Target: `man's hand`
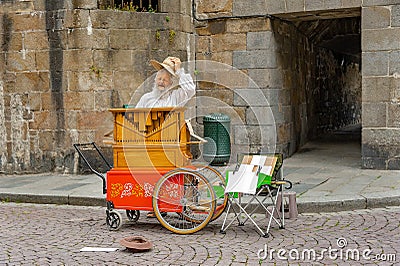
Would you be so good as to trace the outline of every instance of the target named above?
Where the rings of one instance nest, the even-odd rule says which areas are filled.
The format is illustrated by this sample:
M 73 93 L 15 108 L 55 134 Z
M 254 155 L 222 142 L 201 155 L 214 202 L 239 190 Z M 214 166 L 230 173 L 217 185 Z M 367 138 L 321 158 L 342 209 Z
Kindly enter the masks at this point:
M 167 57 L 171 60 L 170 61 L 174 63 L 174 71 L 177 72 L 181 67 L 181 60 L 179 58 L 175 57 Z

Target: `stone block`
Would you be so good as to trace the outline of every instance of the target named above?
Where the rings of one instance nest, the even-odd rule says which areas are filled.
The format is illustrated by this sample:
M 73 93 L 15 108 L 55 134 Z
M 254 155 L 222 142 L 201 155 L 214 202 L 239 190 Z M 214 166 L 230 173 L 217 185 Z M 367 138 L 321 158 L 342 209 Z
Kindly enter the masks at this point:
M 72 0 L 72 4 L 73 8 L 78 9 L 98 9 L 97 0 Z
M 305 0 L 304 3 L 305 7 L 305 11 L 322 10 L 324 10 L 325 9 L 324 4 L 324 0 Z
M 94 110 L 94 96 L 93 92 L 81 91 L 82 92 L 72 91 L 68 91 L 64 93 L 64 106 L 65 110 L 80 110 L 85 111 L 90 110 Z
M 266 0 L 266 7 L 269 15 L 270 14 L 278 14 L 285 13 L 287 8 L 287 1 L 279 0 Z M 296 7 L 292 5 L 294 1 L 289 1 L 291 5 L 291 7 Z M 297 1 L 297 2 L 295 5 L 298 5 L 298 2 L 300 2 L 301 1 Z M 304 3 L 301 3 L 302 6 L 304 7 Z M 301 10 L 296 10 L 299 11 Z M 292 11 L 294 11 L 293 9 Z M 301 11 L 303 11 L 302 9 Z
M 138 88 L 146 78 L 143 73 L 134 72 L 130 71 L 115 71 L 113 79 L 114 82 L 113 89 L 118 90 L 121 95 L 124 95 L 125 92 L 128 95 L 132 95 L 132 91 L 136 88 Z M 130 97 L 123 96 L 122 98 L 124 102 L 129 101 Z
M 305 5 L 304 1 L 292 0 L 286 0 L 286 12 L 300 12 L 305 10 Z M 268 0 L 271 1 L 273 0 Z
M 395 78 L 391 79 L 391 88 L 390 86 L 391 95 L 394 97 L 391 100 L 392 103 L 400 103 L 400 78 Z
M 362 5 L 362 1 L 364 0 L 342 0 L 342 7 L 345 8 L 361 7 Z
M 247 125 L 275 125 L 275 122 L 274 115 L 271 108 L 270 107 L 266 107 L 256 106 L 251 105 L 250 107 L 246 109 L 246 119 Z
M 179 13 L 180 11 L 180 1 L 160 1 L 160 12 L 171 13 Z
M 35 60 L 36 68 L 34 68 L 38 71 L 49 71 L 50 67 L 49 58 L 49 52 L 47 51 L 36 51 L 35 54 Z
M 49 78 L 49 74 L 46 72 L 25 72 L 23 73 L 16 73 L 17 80 L 16 78 L 16 80 L 14 93 L 21 92 L 19 93 L 34 92 L 41 92 L 48 91 L 50 82 Z
M 400 158 L 396 157 L 392 158 L 389 158 L 387 161 L 387 170 L 400 170 Z M 399 197 L 397 197 L 396 203 L 392 205 L 398 206 L 400 205 L 399 202 Z M 388 206 L 387 202 L 386 201 L 384 206 Z M 390 199 L 393 200 L 393 198 Z
M 68 70 L 75 71 L 89 71 L 93 64 L 92 58 L 92 54 L 91 50 L 87 49 L 88 50 L 67 50 L 63 52 L 63 70 L 68 71 Z
M 258 88 L 250 89 L 245 88 L 243 89 L 236 89 L 234 95 L 234 102 L 233 102 L 235 106 L 268 106 L 268 100 L 266 96 L 266 90 L 262 89 L 256 89 Z
M 361 167 L 364 169 L 370 169 L 383 170 L 387 169 L 386 158 L 374 157 L 366 157 L 362 156 L 361 159 Z
M 399 27 L 400 25 L 400 4 L 398 4 L 391 7 L 391 26 L 394 27 Z
M 235 89 L 246 88 L 250 85 L 250 81 L 247 75 L 241 71 L 236 69 L 231 69 L 229 70 L 225 69 L 220 71 L 215 71 L 215 80 L 211 80 L 211 82 L 215 82 L 216 84 L 221 85 L 232 90 Z
M 282 70 L 278 69 L 248 69 L 248 74 L 252 81 L 260 88 L 278 88 L 283 86 L 283 75 Z
M 34 32 L 26 32 L 24 35 L 24 48 L 28 50 L 48 50 L 50 45 L 48 39 L 48 35 L 46 31 L 38 31 Z
M 118 18 L 118 13 L 115 12 L 117 11 L 109 10 L 95 10 L 90 12 L 90 15 L 93 29 L 94 28 L 115 29 L 125 28 L 126 27 L 126 23 L 122 23 Z M 120 12 L 121 14 L 124 12 Z
M 109 47 L 109 41 L 108 30 L 104 29 L 93 29 L 90 31 L 84 28 L 85 29 L 72 29 L 68 34 L 68 48 L 71 49 L 108 49 Z
M 400 128 L 400 104 L 396 103 L 398 104 L 389 103 L 391 104 L 388 104 L 387 116 L 387 127 L 391 127 Z M 364 116 L 363 119 L 364 121 Z
M 267 4 L 265 0 L 254 0 L 250 2 L 246 0 L 236 0 L 233 2 L 232 15 L 235 16 L 244 16 L 259 15 L 263 15 L 268 14 Z
M 285 119 L 285 114 L 287 111 L 287 110 L 291 111 L 290 106 L 289 109 L 285 108 L 285 109 L 275 105 L 270 107 L 273 113 L 273 116 L 276 124 L 281 124 L 286 122 Z
M 398 128 L 363 128 L 362 133 L 362 145 L 366 144 L 372 146 L 378 146 L 397 147 L 398 143 L 400 143 L 400 129 Z
M 92 15 L 98 11 L 93 10 L 89 12 L 89 10 L 78 9 L 75 9 L 71 10 L 67 10 L 66 13 L 64 21 L 64 27 L 69 28 L 75 28 L 73 29 L 80 28 L 86 28 L 86 30 L 89 26 L 89 18 L 92 25 L 92 29 L 93 27 L 94 29 L 92 20 L 95 16 Z
M 391 79 L 387 77 L 364 77 L 362 80 L 362 101 L 365 102 L 387 102 L 391 100 Z
M 97 90 L 95 93 L 95 109 L 99 111 L 107 111 L 112 105 L 112 98 L 111 93 L 112 95 L 112 90 L 110 89 L 108 90 Z
M 67 49 L 67 44 L 68 38 L 67 31 L 55 31 L 49 30 L 48 32 L 47 30 L 49 41 L 50 49 L 54 51 L 56 49 L 60 49 L 64 50 Z
M 396 72 L 399 76 L 400 74 L 400 51 L 391 51 L 389 54 L 389 75 L 394 75 Z
M 118 51 L 112 50 L 93 50 L 93 65 L 99 68 L 100 69 L 105 70 L 107 69 L 112 70 L 113 60 L 113 55 Z
M 272 68 L 277 68 L 277 62 L 276 55 L 273 51 L 265 50 L 257 50 L 253 51 L 234 51 L 233 56 L 233 66 L 239 69 L 244 69 L 248 68 L 251 69 L 262 68 L 260 69 L 267 68 L 265 69 Z
M 211 40 L 211 52 L 233 51 L 244 50 L 246 50 L 246 34 L 242 33 L 238 34 L 231 34 L 215 35 Z
M 7 34 L 2 35 L 2 42 L 4 51 L 8 52 L 11 51 L 20 52 L 23 48 L 23 44 L 24 42 L 22 37 L 22 33 L 11 33 L 8 37 Z
M 192 21 L 193 21 L 192 16 L 188 15 L 182 15 L 181 24 L 181 29 L 183 32 L 187 32 L 190 33 L 194 32 L 194 25 Z
M 362 8 L 362 25 L 361 25 L 363 30 L 368 29 L 378 29 L 387 28 L 390 26 L 391 20 L 391 12 L 389 8 L 390 7 L 374 6 L 372 7 L 366 7 Z
M 13 29 L 14 32 L 25 31 L 35 31 L 42 30 L 46 29 L 46 17 L 45 13 L 39 12 L 34 12 L 30 13 L 19 13 L 21 14 L 16 13 L 9 17 L 12 21 L 12 25 Z
M 380 6 L 391 5 L 395 5 L 399 4 L 398 0 L 363 0 L 362 6 Z
M 275 51 L 276 49 L 275 38 L 274 40 L 273 33 L 270 31 L 265 31 L 263 32 L 249 32 L 247 35 L 247 50 L 270 50 Z
M 362 53 L 362 74 L 364 77 L 371 76 L 386 76 L 390 73 L 388 73 L 389 67 L 389 58 L 390 52 L 388 51 L 378 51 L 376 52 L 366 52 Z
M 111 59 L 112 65 L 108 66 L 104 66 L 112 70 L 127 71 L 132 71 L 134 66 L 132 59 L 132 51 L 128 50 L 116 50 L 111 53 L 112 54 Z M 145 62 L 141 62 L 142 65 Z
M 362 51 L 366 52 L 371 51 L 397 50 L 400 50 L 400 42 L 398 41 L 400 37 L 400 28 L 389 28 L 385 29 L 380 29 L 362 30 Z
M 107 115 L 107 111 L 82 111 L 84 112 L 79 112 L 76 114 L 77 124 L 77 129 L 80 130 L 87 130 L 94 129 L 99 126 L 99 121 L 103 121 L 105 116 Z
M 230 51 L 226 51 L 222 52 L 218 52 L 207 54 L 209 53 L 203 53 L 197 56 L 196 59 L 199 60 L 210 60 L 224 64 L 228 65 L 232 65 L 232 52 Z
M 362 121 L 363 127 L 385 127 L 386 125 L 386 104 L 384 103 L 363 103 L 362 106 Z
M 232 106 L 233 104 L 233 91 L 229 89 L 214 89 L 210 90 L 203 90 L 196 93 L 196 97 L 198 97 L 201 102 L 205 105 L 207 105 L 206 102 L 213 99 L 214 101 L 219 102 L 220 105 L 227 105 Z M 205 102 L 202 100 L 206 100 Z
M 238 126 L 233 126 L 232 130 L 233 134 L 234 144 L 237 145 L 266 145 L 270 144 L 274 145 L 276 142 L 276 131 L 274 125 L 256 126 L 240 125 Z
M 226 21 L 224 20 L 220 21 L 210 21 L 207 26 L 209 35 L 221 34 L 225 33 L 226 29 Z
M 277 143 L 281 144 L 290 142 L 292 134 L 291 134 L 293 130 L 292 131 L 293 124 L 291 123 L 283 123 L 285 124 L 280 124 L 276 126 L 277 128 L 277 134 L 276 132 L 277 138 Z
M 210 0 L 205 0 L 197 2 L 197 12 L 200 13 L 207 13 L 226 12 L 231 12 L 232 10 L 232 4 L 233 0 L 224 0 L 220 1 Z
M 130 29 L 125 30 L 123 29 L 110 29 L 110 49 L 130 49 L 134 48 L 137 50 L 145 50 L 148 48 L 148 44 L 150 40 L 149 36 L 152 31 L 145 29 L 140 30 Z
M 231 33 L 244 33 L 262 31 L 271 31 L 271 23 L 270 19 L 266 18 L 244 18 L 240 19 L 235 19 L 227 20 L 226 23 L 226 32 Z
M 35 55 L 35 51 L 26 51 L 22 52 L 11 52 L 7 54 L 7 70 L 13 72 L 26 71 L 30 71 L 36 67 Z
M 42 111 L 40 112 L 35 112 L 33 122 L 32 120 L 29 124 L 29 128 L 33 130 L 40 130 L 53 129 L 56 127 L 57 123 L 57 119 L 56 115 L 53 114 L 53 112 L 47 111 Z
M 34 93 L 30 92 L 28 96 L 28 102 L 27 104 L 32 112 L 39 111 L 41 110 L 41 98 L 40 93 Z
M 40 94 L 42 106 L 41 104 L 41 111 L 48 111 L 54 109 L 53 106 L 54 105 L 53 100 L 52 93 L 50 92 L 45 92 Z
M 53 151 L 54 149 L 54 145 L 56 142 L 55 138 L 56 139 L 54 131 L 48 130 L 43 130 L 39 132 L 39 149 L 42 151 Z
M 82 72 L 84 71 L 70 72 L 68 73 L 67 82 L 67 86 L 69 91 L 93 91 L 101 89 L 111 89 L 113 84 L 112 75 L 112 71 L 102 71 L 98 74 L 92 71 L 88 71 Z

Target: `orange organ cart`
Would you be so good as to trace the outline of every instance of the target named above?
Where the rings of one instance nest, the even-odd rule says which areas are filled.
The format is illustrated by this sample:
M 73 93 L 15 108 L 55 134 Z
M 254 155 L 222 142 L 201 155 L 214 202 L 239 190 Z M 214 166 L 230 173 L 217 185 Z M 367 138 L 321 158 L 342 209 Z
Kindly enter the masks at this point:
M 125 210 L 128 218 L 134 222 L 139 219 L 140 211 L 152 211 L 164 227 L 178 234 L 187 234 L 199 231 L 211 221 L 219 217 L 223 212 L 227 202 L 227 198 L 224 194 L 225 179 L 218 171 L 208 166 L 191 165 L 192 156 L 189 145 L 200 141 L 191 141 L 191 135 L 184 117 L 184 108 L 123 108 L 109 109 L 114 117 L 113 142 L 113 168 L 106 173 L 107 226 L 112 230 L 118 230 L 122 224 L 122 216 L 118 210 Z

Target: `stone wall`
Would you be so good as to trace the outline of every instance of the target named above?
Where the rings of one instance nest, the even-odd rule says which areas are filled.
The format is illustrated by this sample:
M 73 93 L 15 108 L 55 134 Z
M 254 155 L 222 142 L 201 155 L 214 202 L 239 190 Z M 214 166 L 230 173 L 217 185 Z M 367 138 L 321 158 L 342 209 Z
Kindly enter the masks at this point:
M 363 119 L 362 128 L 362 163 L 364 168 L 383 169 L 400 169 L 400 125 L 399 121 L 400 113 L 400 28 L 400 4 L 396 1 L 374 1 L 364 1 L 362 12 L 362 79 L 363 87 L 362 100 L 363 104 L 362 109 L 362 115 Z
M 168 1 L 168 5 L 163 4 L 159 13 L 126 12 L 110 10 L 98 10 L 97 0 L 33 1 L 15 1 L 0 2 L 1 39 L 2 47 L 0 54 L 0 144 L 3 148 L 0 155 L 0 172 L 11 173 L 57 171 L 67 172 L 76 170 L 77 165 L 72 144 L 94 141 L 102 145 L 103 135 L 113 129 L 113 118 L 107 109 L 129 103 L 136 88 L 154 71 L 148 62 L 153 58 L 161 60 L 168 55 L 180 56 L 184 61 L 192 57 L 194 43 L 190 18 L 191 4 L 178 1 Z
M 336 54 L 330 50 L 320 49 L 317 55 L 317 63 L 315 66 L 315 83 L 313 99 L 315 108 L 312 112 L 316 114 L 317 121 L 315 127 L 311 128 L 309 134 L 309 138 L 314 138 L 322 135 L 342 128 L 349 125 L 361 124 L 361 74 L 360 65 L 345 56 L 341 54 Z

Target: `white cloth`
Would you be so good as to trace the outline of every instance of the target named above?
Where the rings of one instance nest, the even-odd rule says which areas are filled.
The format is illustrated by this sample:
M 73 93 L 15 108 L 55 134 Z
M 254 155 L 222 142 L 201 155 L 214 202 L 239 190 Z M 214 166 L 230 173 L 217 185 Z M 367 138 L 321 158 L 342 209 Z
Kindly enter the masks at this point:
M 195 86 L 192 78 L 190 74 L 186 74 L 183 69 L 179 69 L 176 73 L 179 78 L 179 87 L 176 89 L 171 89 L 164 93 L 160 94 L 158 91 L 154 90 L 151 92 L 144 94 L 139 101 L 136 106 L 138 108 L 168 107 L 184 106 L 189 99 L 195 95 Z

